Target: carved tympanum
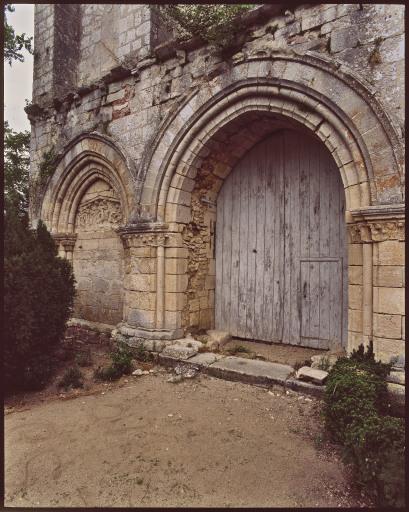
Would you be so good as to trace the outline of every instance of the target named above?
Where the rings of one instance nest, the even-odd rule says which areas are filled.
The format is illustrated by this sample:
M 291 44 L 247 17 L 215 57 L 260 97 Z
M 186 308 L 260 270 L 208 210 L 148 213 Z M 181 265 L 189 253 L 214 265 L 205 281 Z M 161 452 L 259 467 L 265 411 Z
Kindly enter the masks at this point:
M 84 231 L 99 228 L 113 229 L 117 227 L 121 224 L 123 218 L 120 204 L 117 200 L 105 197 L 98 197 L 81 204 L 77 212 L 76 225 L 77 229 Z

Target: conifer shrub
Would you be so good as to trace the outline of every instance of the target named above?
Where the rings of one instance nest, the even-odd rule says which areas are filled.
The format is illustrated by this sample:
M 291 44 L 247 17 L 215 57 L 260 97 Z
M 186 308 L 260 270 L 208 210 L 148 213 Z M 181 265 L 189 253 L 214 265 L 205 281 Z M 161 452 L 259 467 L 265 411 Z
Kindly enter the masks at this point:
M 27 216 L 21 217 L 11 208 L 5 216 L 4 291 L 4 383 L 6 392 L 42 389 L 47 383 L 52 373 L 53 365 L 53 353 L 64 333 L 66 322 L 71 315 L 75 290 L 73 272 L 69 262 L 58 257 L 55 243 L 41 220 L 35 230 L 29 228 Z
M 403 507 L 405 492 L 404 456 L 405 452 L 405 424 L 403 419 L 391 417 L 387 414 L 389 409 L 386 379 L 392 366 L 375 360 L 372 343 L 366 352 L 362 345 L 348 357 L 340 358 L 328 374 L 324 400 L 324 414 L 326 427 L 333 439 L 342 445 L 345 462 L 352 463 L 354 482 L 365 489 L 368 494 L 381 506 Z

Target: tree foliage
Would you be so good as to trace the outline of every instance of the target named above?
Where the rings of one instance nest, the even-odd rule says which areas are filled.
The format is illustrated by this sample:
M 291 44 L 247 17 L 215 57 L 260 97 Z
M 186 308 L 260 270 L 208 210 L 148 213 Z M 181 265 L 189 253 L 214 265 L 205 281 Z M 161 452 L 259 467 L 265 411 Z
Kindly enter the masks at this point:
M 55 243 L 41 220 L 35 230 L 29 228 L 27 216 L 20 218 L 13 209 L 5 214 L 4 302 L 5 335 L 4 354 L 4 366 L 5 388 L 8 392 L 21 389 L 39 389 L 45 385 L 52 371 L 52 352 L 64 334 L 66 322 L 71 315 L 74 295 L 74 279 L 71 265 L 68 261 L 58 257 Z
M 221 49 L 225 48 L 233 44 L 241 28 L 237 20 L 239 16 L 255 6 L 255 4 L 170 4 L 166 5 L 158 6 L 161 15 L 165 23 L 176 35 L 178 39 L 185 40 L 197 36 Z
M 30 157 L 29 153 L 30 141 L 30 131 L 16 132 L 11 128 L 6 120 L 4 123 L 4 188 L 5 208 L 6 212 L 13 209 L 20 217 L 26 215 L 28 208 L 29 176 L 29 169 Z
M 24 62 L 24 56 L 22 52 L 23 49 L 33 54 L 32 43 L 32 37 L 27 37 L 25 33 L 17 35 L 14 29 L 7 21 L 7 12 L 14 12 L 15 10 L 12 4 L 4 4 L 4 60 L 8 62 L 11 66 L 13 61 L 17 61 Z

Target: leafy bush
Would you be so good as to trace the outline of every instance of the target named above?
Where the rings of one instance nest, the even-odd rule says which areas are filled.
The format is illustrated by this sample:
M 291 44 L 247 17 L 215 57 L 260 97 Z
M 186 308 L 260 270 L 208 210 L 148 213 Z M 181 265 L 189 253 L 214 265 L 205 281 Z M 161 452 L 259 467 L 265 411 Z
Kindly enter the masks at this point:
M 5 216 L 4 301 L 5 334 L 4 355 L 4 375 L 6 392 L 27 389 L 41 389 L 47 383 L 52 371 L 52 352 L 57 346 L 64 333 L 66 322 L 71 315 L 75 290 L 72 269 L 69 262 L 58 257 L 54 241 L 43 223 L 39 222 L 37 229 L 29 229 L 27 217 L 21 217 L 11 208 Z
M 355 481 L 359 486 L 364 486 L 367 492 L 374 497 L 381 506 L 404 506 L 405 476 L 404 471 L 405 433 L 404 420 L 387 416 L 388 404 L 386 383 L 385 379 L 390 370 L 390 365 L 375 361 L 372 344 L 365 353 L 363 345 L 348 358 L 344 357 L 338 360 L 329 373 L 325 394 L 324 414 L 326 426 L 332 437 L 343 445 L 345 460 L 353 464 Z
M 83 377 L 81 372 L 78 367 L 69 367 L 62 378 L 58 384 L 58 387 L 63 387 L 66 391 L 70 388 L 83 388 Z
M 198 36 L 219 48 L 224 48 L 232 44 L 243 31 L 241 25 L 238 21 L 238 16 L 256 6 L 253 4 L 216 4 L 212 5 L 190 4 L 171 4 L 167 5 L 157 6 L 164 22 L 172 31 L 176 32 L 178 39 L 185 40 L 194 36 Z
M 97 380 L 112 381 L 119 379 L 123 375 L 127 375 L 131 373 L 133 369 L 132 360 L 132 352 L 130 348 L 123 344 L 120 344 L 111 354 L 111 358 L 112 362 L 109 366 L 104 368 L 99 367 L 94 371 L 94 376 Z
M 384 363 L 375 360 L 373 349 L 373 343 L 371 342 L 365 351 L 364 345 L 360 345 L 357 350 L 353 350 L 350 356 L 350 360 L 355 362 L 360 365 L 360 367 L 369 371 L 370 372 L 375 374 L 384 379 L 389 375 L 392 365 Z
M 385 411 L 387 407 L 387 390 L 386 383 L 382 378 L 368 370 L 366 365 L 361 366 L 360 362 L 345 357 L 338 359 L 328 376 L 325 393 L 325 406 L 324 410 L 326 427 L 335 441 L 343 442 L 347 427 L 358 419 Z
M 375 414 L 370 416 L 362 418 L 350 425 L 346 432 L 344 447 L 346 461 L 354 463 L 355 473 L 355 480 L 359 485 L 363 486 L 380 501 L 382 505 L 395 505 L 405 494 L 398 489 L 404 490 L 404 450 L 405 442 L 404 435 L 405 429 L 403 419 L 386 416 L 379 416 Z
M 146 349 L 143 343 L 138 343 L 133 349 L 132 353 L 135 359 L 139 360 L 140 361 L 147 362 L 151 360 L 151 354 Z

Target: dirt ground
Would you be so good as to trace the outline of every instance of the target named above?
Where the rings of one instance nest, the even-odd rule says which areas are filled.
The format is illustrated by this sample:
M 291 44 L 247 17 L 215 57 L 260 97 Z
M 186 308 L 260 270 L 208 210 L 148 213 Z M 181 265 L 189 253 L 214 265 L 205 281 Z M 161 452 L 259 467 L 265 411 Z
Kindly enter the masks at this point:
M 348 482 L 348 469 L 343 466 L 335 448 L 323 440 L 319 401 L 278 387 L 269 390 L 236 382 L 229 382 L 203 375 L 174 384 L 166 381 L 170 376 L 164 369 L 156 368 L 152 374 L 135 377 L 122 377 L 119 382 L 110 385 L 98 384 L 93 389 L 81 390 L 78 396 L 73 392 L 44 396 L 36 401 L 32 396 L 25 402 L 8 403 L 5 420 L 5 506 L 105 507 L 109 506 L 204 507 L 338 507 L 369 506 L 367 502 L 352 490 Z

